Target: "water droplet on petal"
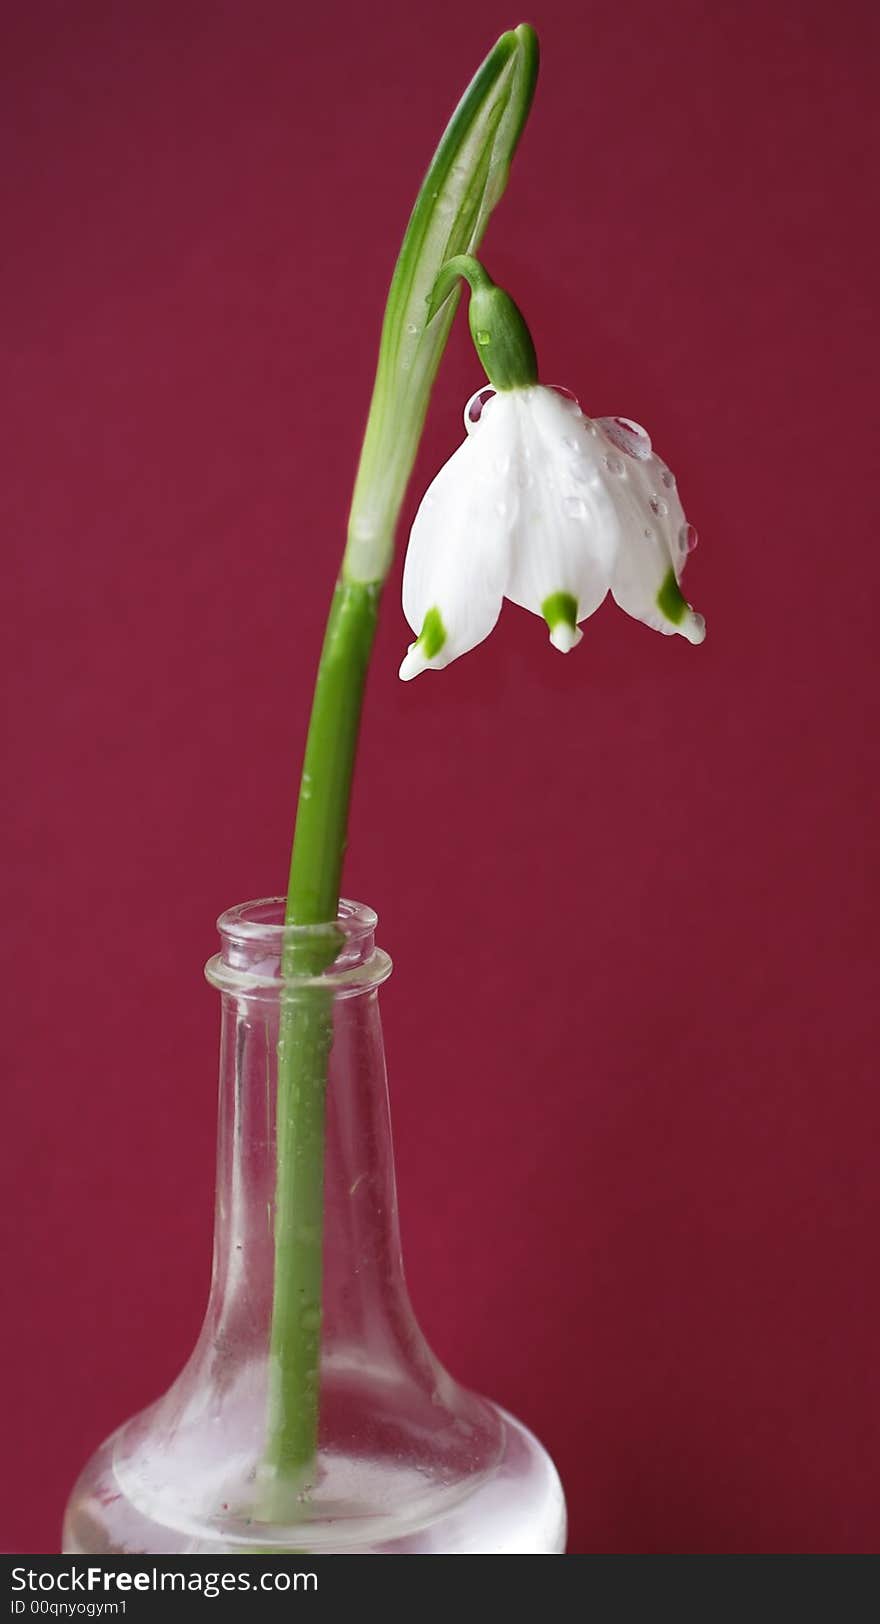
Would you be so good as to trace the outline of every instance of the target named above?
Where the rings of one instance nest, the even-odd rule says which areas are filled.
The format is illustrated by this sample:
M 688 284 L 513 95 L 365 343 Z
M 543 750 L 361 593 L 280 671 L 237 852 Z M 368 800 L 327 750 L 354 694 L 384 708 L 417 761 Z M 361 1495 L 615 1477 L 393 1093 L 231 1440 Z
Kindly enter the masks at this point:
M 668 511 L 668 505 L 662 498 L 658 498 L 656 495 L 652 495 L 649 504 L 652 512 L 659 517 L 663 517 L 667 515 Z
M 587 513 L 587 505 L 581 497 L 574 495 L 570 495 L 565 498 L 565 506 L 568 513 L 574 517 L 581 518 L 586 517 Z
M 416 335 L 419 329 L 415 323 L 411 322 L 406 324 L 406 330 L 409 335 Z
M 652 537 L 653 533 L 651 529 L 646 527 L 644 530 L 644 537 L 649 540 Z
M 604 460 L 606 468 L 611 473 L 618 476 L 622 476 L 625 471 L 624 463 L 620 457 L 612 453 L 607 455 Z
M 488 404 L 494 397 L 496 392 L 493 388 L 485 386 L 472 396 L 466 405 L 464 412 L 464 421 L 467 432 L 471 434 L 479 423 Z
M 668 467 L 662 467 L 660 476 L 662 484 L 668 489 L 674 487 L 675 483 L 675 476 Z
M 580 410 L 580 406 L 576 396 L 569 390 L 561 386 L 550 385 L 549 388 L 560 397 L 572 403 Z
M 481 347 L 485 347 L 489 345 L 491 341 L 491 334 L 485 330 L 477 330 L 475 335 L 477 344 Z
M 568 436 L 564 436 L 561 441 L 562 446 L 571 453 L 578 455 L 583 455 L 583 448 L 576 440 Z
M 652 445 L 647 431 L 634 421 L 621 417 L 598 419 L 599 425 L 608 439 L 621 451 L 638 460 L 648 460 L 652 453 Z
M 698 543 L 698 533 L 693 525 L 686 523 L 681 528 L 679 532 L 679 543 L 683 552 L 688 553 L 693 552 Z

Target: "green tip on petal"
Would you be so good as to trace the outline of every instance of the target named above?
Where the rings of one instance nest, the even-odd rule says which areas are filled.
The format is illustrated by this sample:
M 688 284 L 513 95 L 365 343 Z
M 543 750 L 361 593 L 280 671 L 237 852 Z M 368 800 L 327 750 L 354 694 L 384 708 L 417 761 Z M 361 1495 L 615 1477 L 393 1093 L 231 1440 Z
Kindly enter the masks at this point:
M 434 606 L 426 614 L 418 641 L 422 652 L 426 660 L 431 660 L 440 652 L 446 641 L 447 634 L 442 618 L 438 609 Z
M 674 571 L 670 568 L 665 577 L 656 598 L 657 605 L 664 617 L 674 625 L 679 626 L 688 611 L 688 605 L 682 594 Z
M 577 624 L 577 600 L 569 593 L 563 591 L 552 594 L 545 599 L 541 606 L 541 612 L 548 626 L 552 645 L 563 653 L 570 652 L 581 640 L 583 635 Z
M 657 605 L 662 615 L 693 644 L 701 644 L 705 637 L 705 619 L 694 612 L 682 593 L 674 571 L 671 567 L 665 577 L 656 598 Z
M 447 634 L 440 612 L 436 607 L 432 607 L 425 615 L 419 637 L 409 647 L 399 670 L 399 675 L 404 682 L 411 680 L 431 665 L 446 644 Z

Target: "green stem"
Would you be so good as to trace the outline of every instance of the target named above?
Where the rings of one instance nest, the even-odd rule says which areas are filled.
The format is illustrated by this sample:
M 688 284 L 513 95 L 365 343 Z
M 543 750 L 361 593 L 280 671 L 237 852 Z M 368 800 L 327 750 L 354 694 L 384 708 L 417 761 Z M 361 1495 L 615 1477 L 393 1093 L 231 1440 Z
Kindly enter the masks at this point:
M 286 921 L 291 924 L 317 924 L 335 920 L 347 832 L 349 804 L 367 668 L 375 634 L 382 582 L 355 582 L 343 578 L 336 585 L 319 665 L 303 766 L 289 878 Z
M 278 1049 L 277 1156 L 273 1306 L 271 1331 L 267 1463 L 276 1479 L 283 1514 L 286 1486 L 300 1487 L 316 1455 L 321 1319 L 325 1093 L 332 1034 L 332 988 L 295 983 L 319 977 L 337 955 L 338 935 L 334 928 L 309 934 L 285 948 L 282 979 L 289 985 L 282 1000 Z M 340 581 L 335 591 L 318 670 L 300 790 L 285 920 L 290 925 L 320 925 L 336 917 L 354 764 L 367 668 L 375 632 L 381 586 Z
M 317 1448 L 318 1378 L 321 1321 L 325 1089 L 332 1034 L 332 992 L 312 987 L 282 1000 L 278 1049 L 277 1140 L 277 1172 L 273 1309 L 270 1343 L 267 1463 L 273 1477 L 273 1494 L 265 1512 L 272 1521 L 285 1521 L 289 1513 L 290 1492 L 302 1488 Z
M 444 260 L 476 249 L 506 184 L 509 166 L 532 100 L 537 72 L 537 40 L 527 24 L 501 37 L 472 80 L 439 144 L 414 206 L 389 290 L 374 388 L 353 496 L 341 579 L 336 587 L 318 670 L 298 803 L 285 922 L 292 926 L 327 926 L 298 935 L 283 952 L 276 1119 L 275 1257 L 265 1464 L 271 1483 L 263 1515 L 274 1521 L 296 1518 L 296 1496 L 313 1478 L 318 1434 L 321 1323 L 325 1098 L 333 1027 L 333 988 L 320 982 L 338 952 L 337 912 L 353 773 L 368 662 L 374 638 L 380 596 L 392 559 L 394 535 L 432 387 L 457 303 L 454 290 L 437 313 L 428 310 L 432 290 Z

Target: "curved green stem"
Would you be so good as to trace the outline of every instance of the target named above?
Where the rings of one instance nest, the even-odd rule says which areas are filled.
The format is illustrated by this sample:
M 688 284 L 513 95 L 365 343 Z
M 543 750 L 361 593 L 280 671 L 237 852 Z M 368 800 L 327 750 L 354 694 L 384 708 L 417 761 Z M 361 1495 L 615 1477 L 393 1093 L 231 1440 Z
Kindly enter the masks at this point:
M 470 83 L 440 142 L 413 209 L 393 275 L 386 308 L 370 411 L 351 506 L 345 568 L 350 578 L 368 581 L 385 578 L 392 559 L 394 530 L 420 438 L 431 389 L 457 306 L 459 292 L 453 287 L 441 311 L 429 321 L 428 312 L 436 277 L 444 262 L 460 254 L 471 254 L 480 244 L 490 215 L 505 190 L 511 160 L 532 103 L 538 70 L 538 42 L 533 30 L 525 24 L 502 35 Z
M 318 1438 L 325 1098 L 332 1033 L 332 991 L 301 982 L 321 975 L 337 954 L 336 919 L 352 782 L 366 676 L 382 586 L 391 563 L 396 524 L 417 449 L 430 392 L 457 304 L 457 292 L 430 323 L 427 308 L 439 269 L 447 259 L 476 248 L 505 185 L 510 162 L 531 103 L 537 71 L 537 42 L 531 29 L 525 25 L 502 36 L 477 73 L 448 125 L 413 208 L 388 295 L 374 388 L 353 497 L 342 573 L 336 588 L 319 665 L 300 788 L 286 912 L 288 925 L 328 924 L 328 931 L 285 950 L 278 1054 L 275 1262 L 265 1463 L 274 1485 L 265 1510 L 273 1520 L 296 1511 L 289 1492 L 307 1485 L 313 1473 Z
M 485 269 L 473 255 L 461 254 L 447 261 L 438 275 L 429 306 L 429 321 L 460 276 L 467 282 L 470 290 L 469 325 L 478 356 L 490 383 L 498 390 L 525 388 L 535 384 L 538 379 L 537 359 L 531 334 L 519 309 L 510 296 L 492 281 Z

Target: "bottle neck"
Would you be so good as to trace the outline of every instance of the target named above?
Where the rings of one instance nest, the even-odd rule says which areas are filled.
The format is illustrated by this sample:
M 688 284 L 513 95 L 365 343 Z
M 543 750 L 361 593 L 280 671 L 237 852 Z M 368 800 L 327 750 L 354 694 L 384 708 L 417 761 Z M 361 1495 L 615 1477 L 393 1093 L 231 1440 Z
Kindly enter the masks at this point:
M 406 1294 L 401 1258 L 383 1040 L 376 990 L 390 973 L 390 959 L 374 945 L 375 914 L 349 902 L 340 906 L 336 957 L 319 977 L 289 976 L 291 941 L 329 927 L 284 927 L 282 900 L 272 899 L 230 911 L 220 919 L 221 951 L 207 966 L 208 980 L 222 992 L 222 1014 L 217 1181 L 212 1289 L 202 1340 L 232 1359 L 265 1357 L 272 1317 L 277 1163 L 278 1045 L 282 1013 L 323 993 L 333 1023 L 325 1106 L 321 1335 L 323 1367 L 352 1362 L 388 1373 L 412 1368 L 416 1346 L 424 1348 Z
M 316 925 L 285 925 L 284 920 L 285 899 L 269 897 L 224 911 L 217 923 L 222 949 L 206 965 L 207 980 L 222 992 L 253 1002 L 279 1000 L 283 989 L 291 994 L 315 984 L 331 990 L 336 1000 L 367 992 L 381 984 L 391 973 L 391 960 L 375 943 L 375 928 L 379 920 L 372 908 L 342 898 L 336 922 Z M 299 973 L 296 966 L 325 960 L 321 972 Z

